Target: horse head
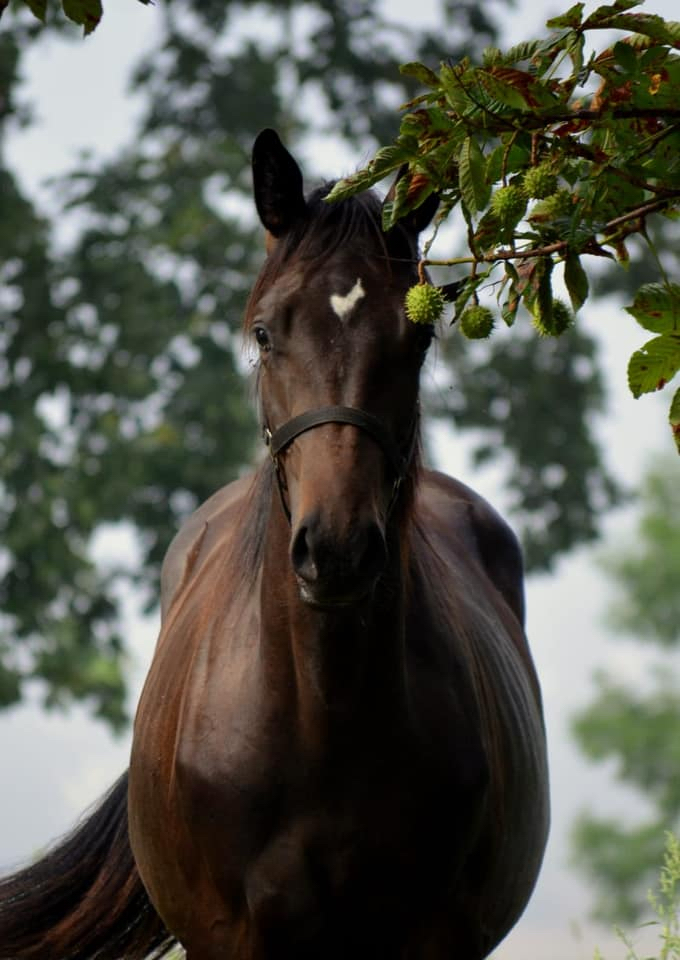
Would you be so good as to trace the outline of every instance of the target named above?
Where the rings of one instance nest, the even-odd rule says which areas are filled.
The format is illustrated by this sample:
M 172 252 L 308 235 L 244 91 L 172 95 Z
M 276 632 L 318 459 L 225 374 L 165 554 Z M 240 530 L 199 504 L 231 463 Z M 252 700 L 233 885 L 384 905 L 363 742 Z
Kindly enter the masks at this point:
M 264 432 L 276 465 L 283 507 L 290 523 L 290 557 L 303 601 L 317 607 L 351 605 L 370 593 L 383 571 L 387 560 L 386 532 L 404 480 L 413 468 L 418 432 L 418 388 L 420 371 L 434 328 L 410 323 L 403 308 L 406 290 L 417 281 L 417 236 L 434 214 L 437 198 L 431 198 L 390 232 L 382 232 L 382 201 L 371 191 L 335 204 L 326 201 L 329 183 L 305 197 L 300 169 L 275 132 L 268 129 L 259 135 L 253 149 L 254 196 L 260 219 L 267 232 L 268 256 L 248 306 L 246 325 L 259 350 L 259 395 Z

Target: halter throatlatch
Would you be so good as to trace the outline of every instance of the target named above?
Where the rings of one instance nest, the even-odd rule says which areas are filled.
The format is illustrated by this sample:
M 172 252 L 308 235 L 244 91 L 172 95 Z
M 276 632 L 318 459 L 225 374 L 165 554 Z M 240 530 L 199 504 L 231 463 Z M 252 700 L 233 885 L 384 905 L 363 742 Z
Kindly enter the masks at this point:
M 394 475 L 393 489 L 388 509 L 388 514 L 394 506 L 402 482 L 406 474 L 415 441 L 415 422 L 412 427 L 409 436 L 406 455 L 395 441 L 378 418 L 358 408 L 342 406 L 328 406 L 301 414 L 293 418 L 272 432 L 267 425 L 263 426 L 263 437 L 275 466 L 282 506 L 289 521 L 292 517 L 282 492 L 287 489 L 285 478 L 279 462 L 279 455 L 301 434 L 320 425 L 331 423 L 349 424 L 357 427 L 370 435 L 382 450 Z

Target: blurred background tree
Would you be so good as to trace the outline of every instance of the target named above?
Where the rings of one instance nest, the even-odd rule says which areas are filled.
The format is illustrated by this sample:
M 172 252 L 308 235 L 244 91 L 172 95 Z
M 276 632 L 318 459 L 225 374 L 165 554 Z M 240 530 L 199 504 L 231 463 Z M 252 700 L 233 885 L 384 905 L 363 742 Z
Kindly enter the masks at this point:
M 0 706 L 19 701 L 29 681 L 40 681 L 48 707 L 83 698 L 115 730 L 125 726 L 125 645 L 119 633 L 119 583 L 133 580 L 153 607 L 162 555 L 182 519 L 215 489 L 234 478 L 257 453 L 257 424 L 247 398 L 247 375 L 239 329 L 245 298 L 263 257 L 250 197 L 249 152 L 255 134 L 264 126 L 276 126 L 313 176 L 348 172 L 313 169 L 314 138 L 331 138 L 358 158 L 394 136 L 400 119 L 395 107 L 416 92 L 397 64 L 412 58 L 433 64 L 481 49 L 496 37 L 497 22 L 473 0 L 441 4 L 441 24 L 430 30 L 394 22 L 371 0 L 249 3 L 198 0 L 166 0 L 155 7 L 160 39 L 132 75 L 132 88 L 146 104 L 126 148 L 102 165 L 84 161 L 53 193 L 63 205 L 57 225 L 69 224 L 69 240 L 54 244 L 54 226 L 42 220 L 3 164 L 0 233 L 3 290 L 0 296 L 0 509 Z M 601 516 L 620 496 L 593 435 L 593 417 L 605 401 L 593 340 L 576 331 L 558 343 L 526 337 L 520 329 L 488 347 L 452 337 L 441 353 L 451 368 L 450 390 L 431 389 L 430 409 L 460 429 L 472 428 L 475 459 L 501 462 L 516 522 L 524 535 L 529 569 L 546 569 L 558 553 L 595 536 Z M 18 103 L 21 53 L 40 40 L 40 29 L 18 10 L 6 12 L 1 24 L 2 138 L 23 115 Z M 91 541 L 102 525 L 124 520 L 135 526 L 140 553 L 105 577 L 91 558 Z
M 602 562 L 615 590 L 608 618 L 613 636 L 651 645 L 658 652 L 645 675 L 636 677 L 634 684 L 622 682 L 604 669 L 597 677 L 597 693 L 592 703 L 575 718 L 574 731 L 577 742 L 589 760 L 614 764 L 618 780 L 633 788 L 644 801 L 648 814 L 640 823 L 626 824 L 617 819 L 584 813 L 575 827 L 574 838 L 575 861 L 593 881 L 596 893 L 594 916 L 608 922 L 627 922 L 638 919 L 646 909 L 646 891 L 651 887 L 663 852 L 665 831 L 676 831 L 680 825 L 680 660 L 680 490 L 676 463 L 660 460 L 647 473 L 640 496 L 640 518 L 631 541 L 606 554 Z

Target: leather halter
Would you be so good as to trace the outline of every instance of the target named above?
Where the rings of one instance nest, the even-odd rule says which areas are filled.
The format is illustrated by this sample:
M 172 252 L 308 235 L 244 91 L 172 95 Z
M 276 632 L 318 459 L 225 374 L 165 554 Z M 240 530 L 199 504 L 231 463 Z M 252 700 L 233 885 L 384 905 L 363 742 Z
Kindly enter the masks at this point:
M 263 426 L 263 437 L 275 467 L 281 502 L 285 513 L 290 523 L 291 515 L 283 494 L 287 486 L 278 456 L 301 434 L 318 426 L 329 423 L 337 423 L 353 425 L 367 433 L 381 448 L 394 474 L 393 488 L 388 509 L 388 514 L 393 508 L 402 482 L 406 474 L 415 442 L 416 432 L 415 427 L 417 418 L 415 418 L 410 431 L 405 454 L 388 432 L 382 422 L 374 416 L 358 408 L 343 406 L 326 406 L 294 417 L 272 432 L 267 425 Z

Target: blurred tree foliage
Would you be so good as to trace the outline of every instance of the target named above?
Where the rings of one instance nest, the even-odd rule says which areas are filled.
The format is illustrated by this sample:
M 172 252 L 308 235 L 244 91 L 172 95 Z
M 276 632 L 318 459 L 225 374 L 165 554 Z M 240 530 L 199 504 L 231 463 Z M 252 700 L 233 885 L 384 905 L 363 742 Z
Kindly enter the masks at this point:
M 648 803 L 650 813 L 643 822 L 627 826 L 616 819 L 582 815 L 573 836 L 577 862 L 596 884 L 595 915 L 607 921 L 635 921 L 644 908 L 646 890 L 651 886 L 663 849 L 665 831 L 677 831 L 680 821 L 680 679 L 678 654 L 680 646 L 680 490 L 676 464 L 660 462 L 647 475 L 641 495 L 642 514 L 631 543 L 606 555 L 604 565 L 617 591 L 608 616 L 613 631 L 655 646 L 660 653 L 648 676 L 637 678 L 634 686 L 621 682 L 604 670 L 597 676 L 597 697 L 575 719 L 574 732 L 581 749 L 592 761 L 615 761 L 618 779 L 634 788 Z
M 117 583 L 133 578 L 154 605 L 161 557 L 183 517 L 218 487 L 232 479 L 256 453 L 257 425 L 246 398 L 239 324 L 247 292 L 263 256 L 250 201 L 249 151 L 260 128 L 274 125 L 299 152 L 312 154 L 310 135 L 333 136 L 361 155 L 396 133 L 395 105 L 415 94 L 414 81 L 399 75 L 398 66 L 407 57 L 435 63 L 485 47 L 496 33 L 487 11 L 472 0 L 442 4 L 440 24 L 431 30 L 392 22 L 371 0 L 245 3 L 208 0 L 168 0 L 155 6 L 160 40 L 134 73 L 133 86 L 147 105 L 127 148 L 103 166 L 85 163 L 58 187 L 66 221 L 78 226 L 76 240 L 54 252 L 50 231 L 4 167 L 0 231 L 3 291 L 0 297 L 0 608 L 0 706 L 19 701 L 27 680 L 42 680 L 48 705 L 83 697 L 115 729 L 125 723 L 123 672 L 125 645 L 118 632 Z M 591 433 L 592 413 L 603 401 L 592 341 L 580 336 L 566 359 L 553 356 L 551 345 L 515 339 L 491 358 L 471 351 L 452 360 L 460 378 L 454 403 L 437 411 L 462 427 L 475 426 L 480 459 L 503 454 L 518 513 L 528 520 L 530 565 L 546 568 L 556 552 L 595 535 L 599 514 L 617 498 Z M 136 531 L 141 554 L 113 571 L 99 571 L 90 556 L 91 539 L 103 523 L 128 520 Z M 2 21 L 3 125 L 15 121 L 18 57 L 33 35 L 18 17 Z M 550 402 L 526 405 L 522 383 L 539 390 L 538 374 L 549 377 Z M 546 471 L 561 481 L 541 488 Z

